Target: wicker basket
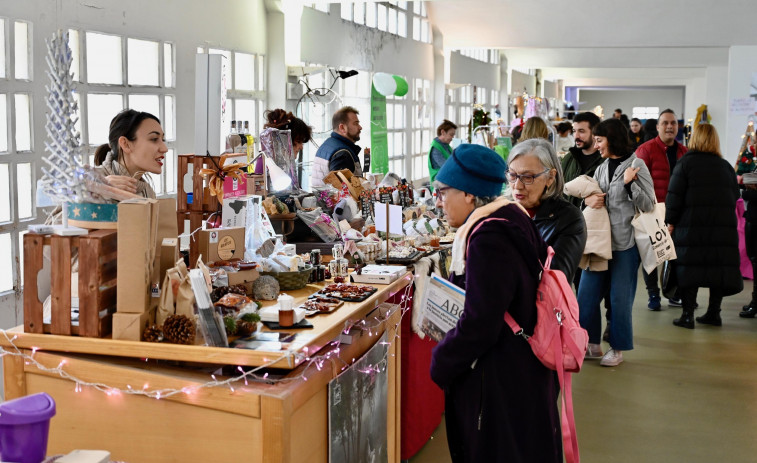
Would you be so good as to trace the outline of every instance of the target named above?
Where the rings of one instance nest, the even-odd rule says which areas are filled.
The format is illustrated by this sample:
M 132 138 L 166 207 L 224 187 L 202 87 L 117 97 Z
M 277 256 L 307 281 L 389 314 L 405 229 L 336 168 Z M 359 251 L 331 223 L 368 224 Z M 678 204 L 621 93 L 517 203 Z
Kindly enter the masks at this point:
M 300 289 L 306 286 L 309 280 L 310 275 L 313 270 L 313 266 L 309 266 L 304 269 L 305 270 L 288 272 L 260 272 L 260 275 L 270 275 L 277 279 L 281 290 L 293 290 Z

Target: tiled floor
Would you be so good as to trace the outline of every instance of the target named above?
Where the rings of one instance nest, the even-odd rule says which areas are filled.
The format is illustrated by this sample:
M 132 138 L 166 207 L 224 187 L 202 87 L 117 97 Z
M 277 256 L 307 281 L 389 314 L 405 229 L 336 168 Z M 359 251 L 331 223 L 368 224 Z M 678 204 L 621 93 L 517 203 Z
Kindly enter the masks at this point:
M 635 349 L 624 354 L 625 362 L 614 368 L 600 367 L 597 361 L 587 361 L 580 374 L 574 376 L 574 402 L 581 457 L 583 463 L 606 462 L 630 463 L 675 462 L 757 462 L 757 323 L 757 319 L 742 319 L 737 316 L 741 306 L 749 302 L 753 282 L 747 280 L 742 294 L 726 298 L 723 304 L 723 328 L 698 325 L 694 331 L 672 326 L 672 320 L 680 315 L 681 309 L 664 306 L 662 312 L 647 311 L 643 282 L 640 277 L 634 310 Z M 444 423 L 410 463 L 449 463 Z M 700 290 L 698 315 L 703 314 L 707 304 L 708 290 Z

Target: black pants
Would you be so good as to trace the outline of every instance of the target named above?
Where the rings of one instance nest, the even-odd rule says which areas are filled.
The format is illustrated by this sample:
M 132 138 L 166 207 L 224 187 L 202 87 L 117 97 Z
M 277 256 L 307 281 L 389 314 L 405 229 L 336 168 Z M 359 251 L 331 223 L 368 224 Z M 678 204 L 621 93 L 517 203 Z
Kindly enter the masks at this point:
M 699 287 L 685 287 L 683 288 L 679 288 L 679 292 L 682 302 L 683 310 L 687 309 L 694 310 L 696 306 L 696 299 Z M 708 309 L 719 309 L 723 300 L 722 291 L 718 288 L 710 288 L 710 292 Z
M 745 224 L 745 237 L 746 253 L 749 258 L 753 268 L 753 272 L 757 278 L 757 224 L 747 221 Z M 752 300 L 751 298 L 752 304 L 757 303 L 757 284 L 753 285 Z
M 660 292 L 659 283 L 658 269 L 656 268 L 648 274 L 647 273 L 642 266 L 643 277 L 646 287 L 646 289 L 649 295 L 655 294 L 659 296 Z

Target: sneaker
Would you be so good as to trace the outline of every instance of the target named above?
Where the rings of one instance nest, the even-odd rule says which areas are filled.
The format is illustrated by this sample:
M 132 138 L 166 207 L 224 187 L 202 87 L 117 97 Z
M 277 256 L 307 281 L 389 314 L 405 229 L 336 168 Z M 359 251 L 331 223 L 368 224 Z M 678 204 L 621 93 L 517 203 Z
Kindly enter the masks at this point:
M 602 358 L 600 362 L 601 366 L 611 367 L 616 366 L 623 362 L 622 352 L 611 348 Z
M 668 299 L 668 305 L 672 307 L 682 307 L 682 301 L 679 299 Z
M 648 305 L 648 309 L 652 311 L 660 311 L 661 309 L 661 299 L 659 295 L 657 294 L 651 294 L 650 296 L 649 294 Z
M 603 355 L 601 347 L 599 344 L 595 344 L 589 343 L 585 356 L 585 359 L 596 359 L 603 358 Z

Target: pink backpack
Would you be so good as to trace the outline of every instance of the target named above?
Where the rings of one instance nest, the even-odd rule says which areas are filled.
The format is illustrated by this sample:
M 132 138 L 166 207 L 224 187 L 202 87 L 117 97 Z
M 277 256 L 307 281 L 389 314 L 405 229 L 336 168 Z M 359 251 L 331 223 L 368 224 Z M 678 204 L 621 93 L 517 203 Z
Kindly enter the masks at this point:
M 566 463 L 580 462 L 574 418 L 572 396 L 572 372 L 579 372 L 588 346 L 588 333 L 579 325 L 579 308 L 576 297 L 563 272 L 549 268 L 555 253 L 552 247 L 548 247 L 546 261 L 543 266 L 536 297 L 537 321 L 532 335 L 526 334 L 509 312 L 505 313 L 504 320 L 516 335 L 523 337 L 529 343 L 534 354 L 547 368 L 557 371 L 561 391 L 562 413 L 561 420 L 564 452 Z M 507 220 L 493 218 L 484 220 L 473 229 L 471 236 L 483 223 L 493 220 Z

